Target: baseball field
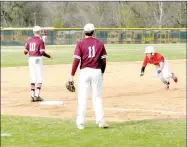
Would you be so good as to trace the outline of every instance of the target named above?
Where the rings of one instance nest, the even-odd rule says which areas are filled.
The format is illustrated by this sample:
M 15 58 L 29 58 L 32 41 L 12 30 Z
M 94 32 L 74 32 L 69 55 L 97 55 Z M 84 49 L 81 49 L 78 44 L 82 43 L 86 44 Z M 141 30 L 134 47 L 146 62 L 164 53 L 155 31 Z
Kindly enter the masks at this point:
M 158 77 L 154 76 L 156 68 L 150 65 L 146 68 L 144 77 L 139 77 L 144 55 L 144 49 L 148 44 L 114 44 L 112 45 L 105 45 L 108 53 L 107 66 L 103 81 L 103 99 L 105 119 L 110 125 L 110 129 L 99 129 L 95 123 L 95 118 L 92 105 L 91 96 L 91 92 L 89 93 L 86 118 L 85 130 L 78 130 L 75 124 L 75 120 L 77 113 L 77 93 L 70 93 L 65 87 L 65 83 L 70 73 L 75 45 L 69 46 L 47 46 L 47 52 L 51 54 L 55 59 L 51 60 L 44 58 L 44 82 L 42 88 L 41 95 L 45 100 L 52 101 L 62 100 L 65 104 L 61 105 L 48 106 L 30 102 L 30 80 L 28 64 L 28 57 L 23 54 L 24 47 L 20 46 L 2 46 L 1 50 L 1 135 L 2 147 L 185 147 L 186 145 L 186 44 L 154 44 L 156 51 L 162 53 L 167 58 L 170 72 L 174 72 L 179 77 L 179 82 L 175 83 L 171 80 L 170 90 L 166 90 L 163 84 Z M 79 68 L 75 77 L 75 84 L 77 87 L 77 79 L 79 75 Z

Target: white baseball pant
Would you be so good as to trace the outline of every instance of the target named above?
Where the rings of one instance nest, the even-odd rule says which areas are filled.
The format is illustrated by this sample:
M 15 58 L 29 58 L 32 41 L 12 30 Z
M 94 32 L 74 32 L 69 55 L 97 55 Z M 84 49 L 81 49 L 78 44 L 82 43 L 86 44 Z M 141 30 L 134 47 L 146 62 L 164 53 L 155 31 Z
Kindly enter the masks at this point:
M 168 68 L 168 64 L 166 58 L 164 61 L 163 67 L 164 66 L 160 74 L 159 75 L 159 76 L 161 80 L 161 81 L 165 83 L 165 82 L 169 82 L 169 79 L 172 78 L 172 74 L 170 72 L 169 74 Z M 156 66 L 156 70 L 160 69 L 159 68 L 159 66 Z
M 29 65 L 30 75 L 31 83 L 42 83 L 43 81 L 43 66 L 42 57 L 29 57 Z
M 43 39 L 44 43 L 46 43 L 47 37 L 48 36 L 42 36 L 42 41 Z
M 80 73 L 78 85 L 78 114 L 76 122 L 77 125 L 84 124 L 85 120 L 85 119 L 87 104 L 88 91 L 91 86 L 92 90 L 92 96 L 93 108 L 95 113 L 96 119 L 96 121 L 97 125 L 100 121 L 102 123 L 104 122 L 104 118 L 103 109 L 102 99 L 101 94 L 102 96 L 102 76 L 101 69 L 85 68 L 80 70 Z

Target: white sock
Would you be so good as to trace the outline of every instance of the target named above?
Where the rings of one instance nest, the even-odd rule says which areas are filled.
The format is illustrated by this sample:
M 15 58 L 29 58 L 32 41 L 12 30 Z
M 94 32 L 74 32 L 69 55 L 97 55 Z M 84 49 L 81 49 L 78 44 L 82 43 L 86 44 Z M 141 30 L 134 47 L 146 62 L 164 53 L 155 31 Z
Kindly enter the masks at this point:
M 36 95 L 34 96 L 38 97 L 40 93 L 40 89 L 37 88 L 36 91 Z
M 35 90 L 31 90 L 31 96 L 34 97 L 35 95 Z

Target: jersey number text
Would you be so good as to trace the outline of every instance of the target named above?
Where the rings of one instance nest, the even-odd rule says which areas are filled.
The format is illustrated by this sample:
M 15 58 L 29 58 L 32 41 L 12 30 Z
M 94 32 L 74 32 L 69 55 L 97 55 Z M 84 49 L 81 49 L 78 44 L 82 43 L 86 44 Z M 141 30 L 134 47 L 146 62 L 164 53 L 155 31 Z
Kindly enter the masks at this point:
M 92 58 L 95 57 L 95 46 L 90 46 L 88 47 L 89 51 L 89 55 L 88 58 Z
M 31 51 L 35 51 L 36 45 L 36 43 L 30 43 L 30 47 L 29 50 Z

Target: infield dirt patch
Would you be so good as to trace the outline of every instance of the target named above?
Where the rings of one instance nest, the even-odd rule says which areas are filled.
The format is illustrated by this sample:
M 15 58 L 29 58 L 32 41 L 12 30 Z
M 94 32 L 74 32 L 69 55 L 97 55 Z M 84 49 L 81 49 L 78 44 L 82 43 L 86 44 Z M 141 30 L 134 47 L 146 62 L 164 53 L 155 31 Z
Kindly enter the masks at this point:
M 170 118 L 185 118 L 186 108 L 186 60 L 177 60 L 175 61 L 168 61 L 169 65 L 169 71 L 174 73 L 179 77 L 179 82 L 175 83 L 171 80 L 170 90 L 166 90 L 163 83 L 157 78 L 153 77 L 155 70 L 153 66 L 149 65 L 146 69 L 145 75 L 143 77 L 139 77 L 141 65 L 141 62 L 126 62 L 108 63 L 103 82 L 103 99 L 105 119 L 107 121 L 117 121 L 136 120 L 147 119 Z M 45 76 L 42 88 L 41 95 L 45 100 L 60 100 L 64 101 L 64 105 L 60 106 L 44 106 L 37 103 L 30 103 L 30 86 L 29 67 L 19 67 L 1 68 L 1 114 L 13 115 L 47 117 L 70 118 L 75 120 L 77 113 L 77 93 L 70 93 L 65 87 L 65 83 L 71 70 L 71 65 L 45 65 Z M 91 98 L 91 91 L 88 98 L 87 115 L 86 121 L 87 120 L 95 119 Z M 75 77 L 76 91 L 77 89 L 77 85 L 79 70 L 78 70 Z

